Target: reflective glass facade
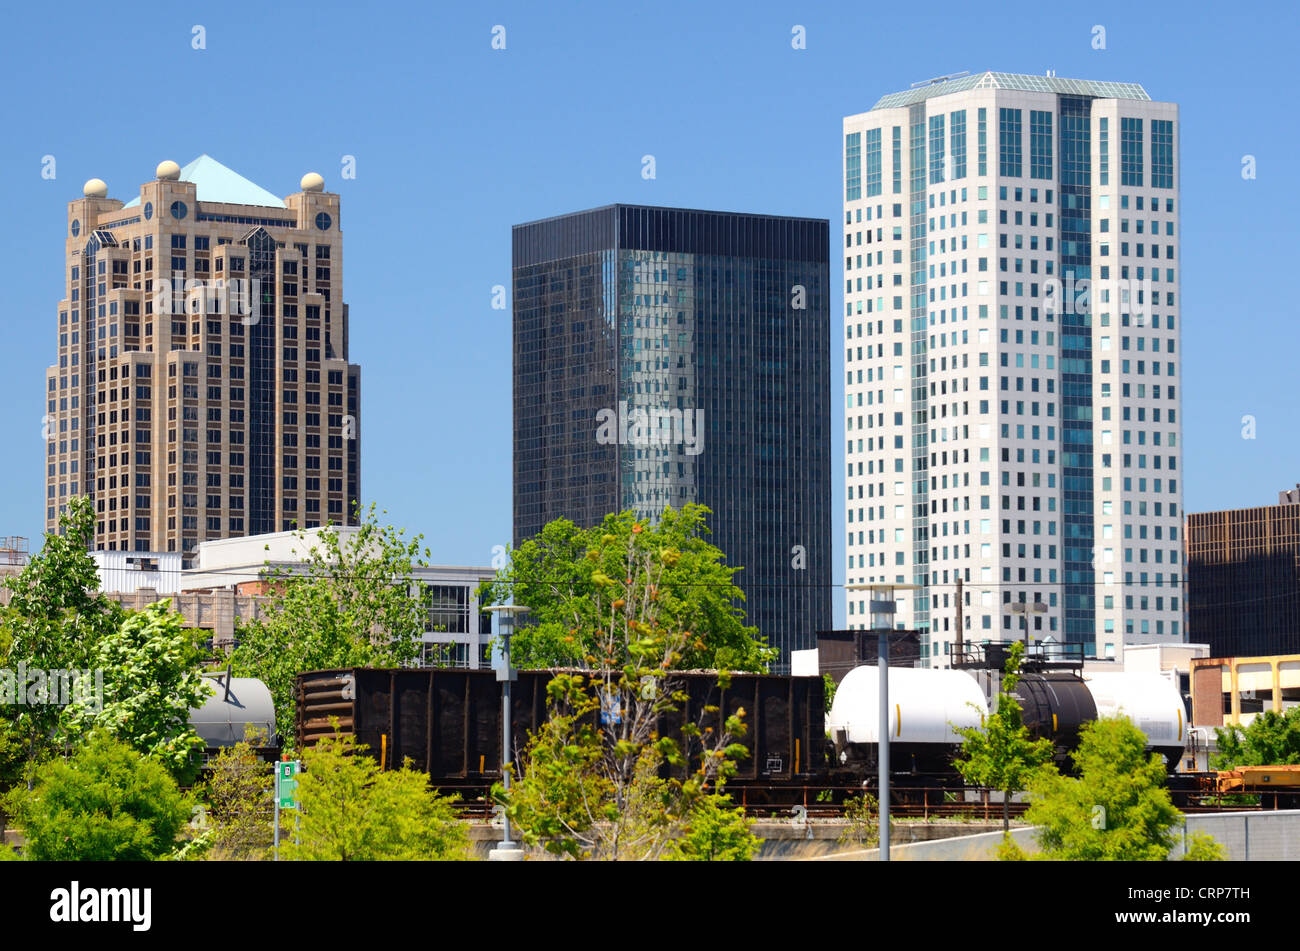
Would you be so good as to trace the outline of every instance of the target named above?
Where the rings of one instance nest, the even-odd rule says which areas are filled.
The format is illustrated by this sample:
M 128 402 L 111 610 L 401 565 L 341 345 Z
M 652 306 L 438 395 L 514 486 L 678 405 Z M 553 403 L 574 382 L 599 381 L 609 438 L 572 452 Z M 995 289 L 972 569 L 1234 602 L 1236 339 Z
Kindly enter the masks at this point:
M 1275 506 L 1191 514 L 1187 526 L 1187 596 L 1189 641 L 1210 645 L 1210 657 L 1249 657 L 1300 653 L 1300 504 L 1289 502 Z
M 517 226 L 513 233 L 514 369 L 514 535 L 516 545 L 559 516 L 590 526 L 611 512 L 630 509 L 654 519 L 666 508 L 698 501 L 711 509 L 712 540 L 742 572 L 747 617 L 789 662 L 789 650 L 815 647 L 814 631 L 831 627 L 830 500 L 829 225 L 828 221 L 616 205 Z

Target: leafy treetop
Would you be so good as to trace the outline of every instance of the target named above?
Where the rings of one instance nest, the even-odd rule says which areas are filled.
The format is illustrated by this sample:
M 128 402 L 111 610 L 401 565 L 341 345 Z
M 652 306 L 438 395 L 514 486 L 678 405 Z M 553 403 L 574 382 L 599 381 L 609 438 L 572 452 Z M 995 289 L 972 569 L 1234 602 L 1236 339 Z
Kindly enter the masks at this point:
M 1014 642 L 1010 649 L 997 700 L 997 709 L 990 714 L 982 728 L 964 727 L 955 730 L 965 740 L 955 765 L 967 783 L 1003 791 L 1003 815 L 1004 833 L 1009 827 L 1009 799 L 1012 792 L 1025 789 L 1039 772 L 1050 767 L 1053 751 L 1050 740 L 1032 738 L 1022 719 L 1022 709 L 1014 691 L 1020 679 L 1019 670 L 1024 648 L 1020 642 Z
M 1174 828 L 1182 818 L 1165 789 L 1166 769 L 1162 756 L 1146 752 L 1146 736 L 1126 718 L 1103 718 L 1084 725 L 1074 759 L 1079 778 L 1068 778 L 1052 773 L 1041 773 L 1031 789 L 1031 805 L 1025 819 L 1041 828 L 1038 838 L 1045 858 L 1063 860 L 1090 860 L 1158 861 L 1166 859 L 1175 841 Z
M 692 633 L 674 667 L 762 672 L 776 653 L 765 645 L 756 628 L 744 625 L 743 592 L 733 581 L 740 568 L 726 565 L 724 553 L 706 540 L 708 508 L 690 503 L 680 510 L 666 509 L 657 524 L 628 512 L 608 515 L 599 526 L 583 530 L 565 518 L 551 521 L 539 535 L 510 552 L 510 562 L 493 582 L 483 584 L 478 597 L 483 605 L 510 602 L 531 608 L 512 642 L 512 657 L 520 667 L 585 666 L 608 620 L 594 595 L 615 585 L 623 586 L 615 610 L 631 613 L 653 599 L 660 626 Z M 657 567 L 654 577 L 642 575 L 638 584 L 627 585 L 634 577 L 627 569 L 629 551 L 638 557 L 653 552 Z
M 304 563 L 274 566 L 268 572 L 270 593 L 261 618 L 240 626 L 231 664 L 236 675 L 261 678 L 273 695 L 281 743 L 291 743 L 294 735 L 294 693 L 296 676 L 303 671 L 355 666 L 392 667 L 406 665 L 418 658 L 428 613 L 424 589 L 413 579 L 412 566 L 427 564 L 428 550 L 421 547 L 422 536 L 406 537 L 405 530 L 380 525 L 373 504 L 366 510 L 357 509 L 357 528 L 342 534 L 331 525 L 318 532 L 299 532 Z
M 1214 764 L 1216 769 L 1233 769 L 1243 766 L 1300 764 L 1300 707 L 1292 707 L 1281 714 L 1271 711 L 1260 712 L 1246 728 L 1232 727 L 1216 730 L 1218 750 Z

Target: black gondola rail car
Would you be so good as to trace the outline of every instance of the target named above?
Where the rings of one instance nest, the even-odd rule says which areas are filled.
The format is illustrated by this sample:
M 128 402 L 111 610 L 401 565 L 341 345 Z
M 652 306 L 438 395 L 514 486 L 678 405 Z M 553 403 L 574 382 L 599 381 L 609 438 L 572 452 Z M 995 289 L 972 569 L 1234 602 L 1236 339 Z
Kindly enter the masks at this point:
M 413 768 L 429 773 L 431 784 L 445 793 L 459 793 L 467 800 L 482 796 L 501 776 L 501 688 L 494 671 L 441 668 L 347 668 L 300 673 L 296 686 L 296 734 L 300 749 L 336 732 L 351 734 L 386 768 L 398 768 L 409 759 Z M 681 740 L 682 723 L 691 722 L 719 729 L 727 717 L 743 708 L 746 733 L 737 740 L 750 750 L 727 785 L 728 789 L 802 788 L 823 782 L 827 769 L 824 715 L 824 684 L 820 677 L 731 674 L 725 689 L 719 687 L 716 672 L 692 671 L 672 674 L 667 689 L 684 691 L 686 699 L 660 718 L 659 733 Z M 516 762 L 529 737 L 546 719 L 546 687 L 556 671 L 520 670 L 512 688 L 512 724 Z M 708 706 L 719 707 L 716 713 L 705 713 Z

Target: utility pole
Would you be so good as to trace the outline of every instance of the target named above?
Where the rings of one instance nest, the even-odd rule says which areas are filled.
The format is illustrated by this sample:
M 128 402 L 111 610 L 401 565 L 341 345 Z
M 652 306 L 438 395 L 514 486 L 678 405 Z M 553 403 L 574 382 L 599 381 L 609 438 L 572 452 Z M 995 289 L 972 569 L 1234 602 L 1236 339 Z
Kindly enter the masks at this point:
M 957 628 L 956 647 L 956 655 L 964 659 L 964 637 L 963 614 L 963 579 L 959 570 L 957 577 L 956 586 L 957 603 L 956 608 L 956 624 Z M 956 668 L 956 662 L 950 665 Z

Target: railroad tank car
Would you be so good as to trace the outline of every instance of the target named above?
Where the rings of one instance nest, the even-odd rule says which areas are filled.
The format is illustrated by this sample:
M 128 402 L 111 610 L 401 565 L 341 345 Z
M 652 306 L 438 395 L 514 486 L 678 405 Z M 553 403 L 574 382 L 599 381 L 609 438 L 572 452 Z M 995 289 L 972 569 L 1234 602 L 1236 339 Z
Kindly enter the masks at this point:
M 1013 692 L 1022 707 L 1022 721 L 1033 737 L 1050 739 L 1053 744 L 1054 758 L 1059 767 L 1068 771 L 1071 765 L 1069 755 L 1078 745 L 1080 728 L 1086 723 L 1096 719 L 1097 709 L 1094 699 L 1085 682 L 1072 673 L 1054 672 L 1022 674 Z
M 952 758 L 963 740 L 953 727 L 980 727 L 989 707 L 977 680 L 962 671 L 891 667 L 888 672 L 889 704 L 888 725 L 891 772 L 940 773 L 950 770 Z M 838 762 L 843 766 L 870 769 L 876 767 L 879 723 L 879 670 L 874 666 L 860 666 L 849 672 L 839 686 L 826 719 Z
M 1183 699 L 1174 683 L 1157 672 L 1084 672 L 1083 678 L 1095 702 L 1098 717 L 1125 716 L 1146 735 L 1149 749 L 1162 754 L 1171 770 L 1177 767 L 1187 745 L 1187 732 Z
M 189 722 L 204 743 L 204 769 L 220 751 L 246 739 L 248 728 L 253 728 L 261 737 L 261 743 L 254 749 L 263 760 L 270 761 L 276 760 L 280 747 L 280 740 L 276 733 L 276 721 L 272 694 L 260 679 L 231 677 L 229 672 L 219 675 L 204 675 L 203 681 L 207 697 L 200 706 L 189 710 Z
M 384 669 L 357 667 L 301 673 L 296 682 L 296 732 L 299 749 L 335 732 L 330 719 L 337 718 L 338 732 L 352 735 L 389 769 L 411 759 L 413 767 L 429 774 L 432 784 L 444 792 L 457 792 L 467 799 L 483 795 L 501 775 L 501 685 L 491 669 L 414 668 Z M 743 708 L 746 734 L 738 740 L 750 750 L 726 787 L 806 786 L 818 782 L 825 771 L 824 681 L 819 677 L 731 674 L 727 688 L 719 688 L 717 673 L 692 671 L 673 674 L 671 684 L 688 695 L 676 711 L 663 714 L 658 725 L 662 735 L 680 737 L 681 723 L 701 721 L 719 728 L 719 720 Z M 520 670 L 512 688 L 512 725 L 516 756 L 546 717 L 546 687 L 556 670 Z M 719 706 L 721 714 L 704 715 L 704 706 Z
M 1033 736 L 1052 740 L 1056 765 L 1068 774 L 1074 767 L 1069 755 L 1078 747 L 1081 727 L 1099 717 L 1125 715 L 1147 736 L 1148 748 L 1163 755 L 1171 771 L 1177 767 L 1187 742 L 1183 703 L 1174 685 L 1160 674 L 1110 672 L 1079 674 L 1067 670 L 1023 673 L 1014 692 L 1021 705 L 1024 724 Z M 889 669 L 891 773 L 949 773 L 961 740 L 950 724 L 962 727 L 977 726 L 996 701 L 997 679 L 982 684 L 971 670 L 935 670 L 920 668 L 893 668 Z M 836 761 L 844 768 L 866 773 L 876 767 L 879 711 L 878 668 L 862 665 L 849 672 L 839 686 L 827 722 Z

